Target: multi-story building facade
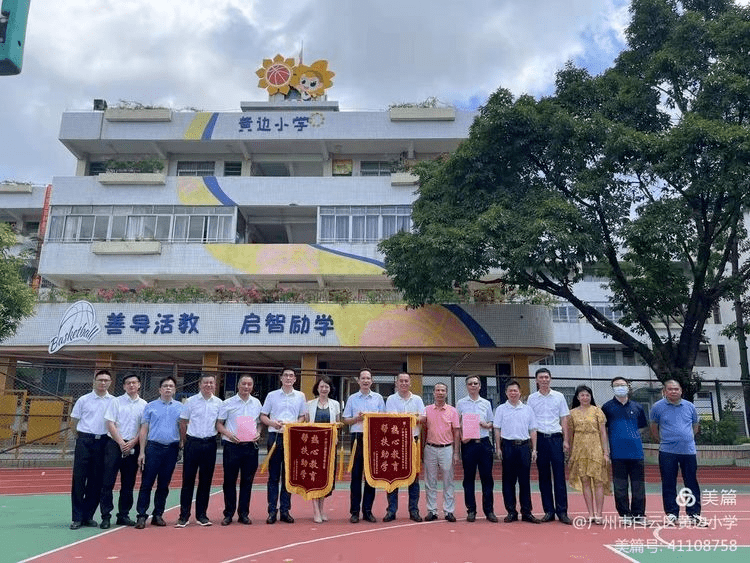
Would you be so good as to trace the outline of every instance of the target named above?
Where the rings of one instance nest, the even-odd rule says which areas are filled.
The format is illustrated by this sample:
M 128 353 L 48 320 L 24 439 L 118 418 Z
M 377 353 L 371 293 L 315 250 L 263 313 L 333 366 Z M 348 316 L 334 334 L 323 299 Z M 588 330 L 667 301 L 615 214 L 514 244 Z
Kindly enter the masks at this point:
M 45 236 L 38 264 L 44 299 L 14 337 L 0 343 L 0 390 L 13 388 L 20 374 L 48 392 L 70 396 L 89 390 L 91 364 L 136 368 L 155 375 L 175 374 L 187 391 L 200 370 L 217 370 L 223 392 L 231 393 L 238 373 L 256 373 L 261 394 L 275 387 L 274 376 L 283 365 L 302 369 L 301 388 L 309 393 L 315 374 L 324 371 L 335 376 L 340 399 L 349 394 L 350 376 L 369 366 L 383 392 L 392 391 L 393 375 L 404 369 L 414 374 L 415 389 L 428 394 L 436 381 L 470 373 L 487 376 L 489 398 L 499 400 L 503 377 L 529 378 L 540 364 L 551 365 L 556 385 L 570 395 L 578 383 L 591 384 L 600 403 L 608 398 L 608 380 L 617 374 L 636 380 L 644 401 L 660 392 L 654 374 L 631 353 L 594 330 L 573 308 L 470 302 L 406 309 L 385 273 L 377 242 L 411 226 L 411 206 L 416 197 L 417 179 L 400 165 L 452 152 L 466 136 L 476 113 L 447 107 L 395 107 L 385 111 L 343 111 L 322 92 L 313 97 L 267 84 L 269 102 L 242 102 L 237 112 L 176 111 L 164 108 L 107 108 L 106 102 L 96 99 L 92 110 L 63 113 L 59 139 L 78 160 L 74 175 L 53 178 L 51 194 L 39 186 L 0 190 L 1 219 L 41 233 Z M 727 395 L 740 391 L 737 345 L 719 333 L 732 311 L 723 305 L 706 328 L 707 340 L 697 364 L 706 381 L 722 380 Z M 600 279 L 581 282 L 582 291 L 607 314 L 613 314 Z M 717 413 L 720 396 L 709 386 L 699 398 L 711 412 Z M 83 297 L 56 303 L 54 287 Z M 450 385 L 453 400 L 465 394 L 462 380 Z

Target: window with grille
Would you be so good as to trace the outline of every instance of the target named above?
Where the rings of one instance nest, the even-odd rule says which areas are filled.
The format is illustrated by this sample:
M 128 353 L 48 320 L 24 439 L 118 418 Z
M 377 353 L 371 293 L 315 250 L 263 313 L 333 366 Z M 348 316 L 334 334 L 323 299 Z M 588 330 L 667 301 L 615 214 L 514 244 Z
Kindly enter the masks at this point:
M 395 166 L 394 161 L 362 161 L 360 164 L 360 176 L 389 176 L 392 172 Z
M 215 161 L 178 161 L 176 174 L 179 176 L 213 176 L 215 169 Z
M 224 176 L 241 176 L 242 170 L 242 161 L 236 162 L 232 162 L 224 161 Z

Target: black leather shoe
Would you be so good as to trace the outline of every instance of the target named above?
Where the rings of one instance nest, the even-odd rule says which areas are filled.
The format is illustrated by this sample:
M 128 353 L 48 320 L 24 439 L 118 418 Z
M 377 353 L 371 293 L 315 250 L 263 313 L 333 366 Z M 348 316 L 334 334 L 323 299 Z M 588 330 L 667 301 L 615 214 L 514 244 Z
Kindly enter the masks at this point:
M 573 523 L 572 521 L 567 514 L 568 513 L 564 513 L 557 516 L 558 520 L 562 523 L 568 525 L 572 525 Z
M 372 513 L 373 512 L 368 512 L 363 514 L 363 519 L 368 522 L 374 523 L 378 521 L 377 520 Z
M 287 512 L 282 512 L 280 515 L 279 520 L 282 522 L 291 524 L 294 523 L 294 518 Z
M 521 518 L 522 521 L 535 524 L 541 524 L 541 520 L 530 514 L 526 514 L 528 515 L 522 515 Z
M 472 511 L 468 511 L 470 512 L 467 512 L 467 516 L 466 521 L 469 522 L 474 522 L 476 518 L 476 512 Z
M 80 521 L 72 521 L 72 523 L 70 525 L 70 529 L 73 530 L 77 530 L 81 528 L 82 524 Z
M 103 518 L 99 526 L 101 530 L 102 529 L 109 529 L 111 526 L 110 518 Z
M 434 521 L 438 519 L 438 517 L 436 513 L 432 512 L 428 512 L 424 520 L 428 522 Z M 447 516 L 446 514 L 446 518 L 447 520 Z
M 485 514 L 486 520 L 493 523 L 497 523 L 498 521 L 498 517 L 497 519 L 496 515 L 492 512 Z
M 128 517 L 127 516 L 125 517 L 117 517 L 116 522 L 117 525 L 131 526 L 135 526 L 136 522 L 132 520 Z
M 225 517 L 220 521 L 221 526 L 227 526 L 231 524 L 232 522 L 232 518 L 230 517 Z
M 350 520 L 350 523 L 358 523 L 359 521 L 359 515 L 357 514 L 351 514 Z
M 549 522 L 554 520 L 555 518 L 555 514 L 551 512 L 549 512 L 544 514 L 544 516 L 539 520 L 543 523 Z
M 151 525 L 157 526 L 160 527 L 164 527 L 166 526 L 166 522 L 164 520 L 161 516 L 153 515 L 151 521 Z
M 96 527 L 99 525 L 98 524 L 95 520 L 91 519 L 87 519 L 89 520 L 84 520 L 81 522 L 82 526 L 87 527 Z
M 410 512 L 410 519 L 415 522 L 422 522 L 423 520 L 421 516 L 418 511 L 415 510 Z
M 450 522 L 456 522 L 456 519 L 453 513 L 446 513 L 445 515 L 445 519 Z
M 515 522 L 518 520 L 518 515 L 514 513 L 510 513 L 502 520 L 506 523 L 510 523 Z
M 272 524 L 276 523 L 277 519 L 277 515 L 276 512 L 272 512 L 271 514 L 270 512 L 266 521 L 267 524 Z
M 383 518 L 382 522 L 389 522 L 395 520 L 396 517 L 394 513 L 390 512 L 387 512 Z
M 147 516 L 138 516 L 137 519 L 135 526 L 135 529 L 144 529 L 146 525 Z
M 251 525 L 252 523 L 248 516 L 239 516 L 238 518 L 238 522 L 244 525 Z

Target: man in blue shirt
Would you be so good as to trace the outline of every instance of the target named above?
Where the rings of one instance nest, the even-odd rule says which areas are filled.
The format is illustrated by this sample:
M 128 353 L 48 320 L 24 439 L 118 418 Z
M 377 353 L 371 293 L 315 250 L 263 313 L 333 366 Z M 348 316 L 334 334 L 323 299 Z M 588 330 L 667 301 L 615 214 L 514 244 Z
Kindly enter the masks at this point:
M 664 398 L 654 404 L 650 412 L 651 432 L 654 438 L 660 442 L 659 462 L 662 485 L 662 495 L 667 524 L 674 525 L 679 518 L 679 506 L 676 486 L 678 467 L 681 472 L 685 488 L 689 489 L 690 495 L 683 499 L 687 515 L 695 525 L 705 527 L 706 521 L 700 517 L 701 509 L 700 489 L 697 479 L 697 460 L 694 436 L 699 431 L 699 423 L 696 409 L 691 402 L 682 399 L 682 388 L 677 380 L 667 380 L 664 384 Z
M 179 419 L 183 404 L 173 398 L 177 387 L 174 377 L 168 376 L 161 380 L 159 390 L 160 398 L 148 403 L 144 410 L 139 436 L 140 450 L 138 461 L 142 472 L 141 485 L 137 501 L 137 517 L 135 529 L 144 529 L 153 485 L 157 481 L 157 488 L 154 497 L 154 505 L 151 524 L 157 526 L 166 526 L 162 516 L 164 512 L 170 483 L 182 444 L 180 440 Z
M 616 377 L 610 382 L 615 396 L 601 407 L 606 417 L 612 468 L 614 495 L 616 508 L 621 518 L 645 524 L 645 486 L 644 455 L 640 430 L 648 425 L 645 413 L 641 405 L 628 399 L 630 389 L 628 381 L 621 377 Z M 632 492 L 632 497 L 629 496 L 629 487 Z

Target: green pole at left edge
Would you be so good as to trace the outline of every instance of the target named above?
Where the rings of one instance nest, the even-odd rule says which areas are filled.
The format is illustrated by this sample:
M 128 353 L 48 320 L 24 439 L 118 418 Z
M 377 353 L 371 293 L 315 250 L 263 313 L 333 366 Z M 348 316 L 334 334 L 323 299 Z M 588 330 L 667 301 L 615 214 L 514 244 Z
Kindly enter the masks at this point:
M 20 73 L 22 68 L 23 51 L 25 39 L 30 0 L 2 0 L 2 6 L 0 10 L 0 75 L 15 75 Z

